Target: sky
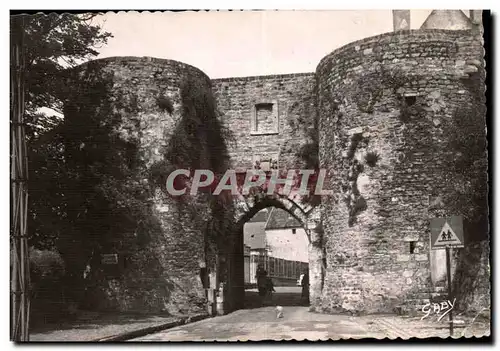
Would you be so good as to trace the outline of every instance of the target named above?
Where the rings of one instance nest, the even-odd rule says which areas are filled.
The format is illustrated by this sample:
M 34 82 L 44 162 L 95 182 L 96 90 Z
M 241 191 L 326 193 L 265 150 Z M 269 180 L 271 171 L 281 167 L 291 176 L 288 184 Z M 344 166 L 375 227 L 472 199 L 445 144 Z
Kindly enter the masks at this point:
M 100 50 L 99 58 L 115 56 L 147 56 L 177 60 L 198 67 L 211 78 L 235 77 L 289 73 L 314 72 L 319 61 L 326 55 L 335 49 L 356 40 L 392 31 L 392 10 L 367 10 L 361 11 L 334 10 L 284 11 L 266 11 L 154 12 L 130 12 L 108 13 L 100 16 L 95 20 L 115 36 Z M 430 10 L 411 10 L 411 29 L 418 29 L 430 13 Z

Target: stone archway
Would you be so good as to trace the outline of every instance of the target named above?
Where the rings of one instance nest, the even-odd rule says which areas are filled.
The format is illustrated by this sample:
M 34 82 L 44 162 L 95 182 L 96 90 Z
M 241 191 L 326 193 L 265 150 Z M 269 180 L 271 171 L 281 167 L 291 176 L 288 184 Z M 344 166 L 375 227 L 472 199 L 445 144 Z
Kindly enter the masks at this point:
M 317 229 L 321 227 L 319 224 L 320 217 L 318 207 L 314 207 L 291 198 L 280 195 L 262 195 L 249 198 L 240 198 L 236 205 L 237 211 L 235 218 L 236 220 L 236 227 L 234 232 L 231 236 L 232 249 L 227 258 L 228 266 L 227 279 L 227 294 L 226 299 L 228 312 L 243 308 L 245 295 L 244 282 L 244 244 L 243 227 L 256 213 L 265 208 L 273 207 L 282 209 L 286 211 L 296 218 L 302 225 L 309 239 L 309 246 L 308 250 L 309 262 L 310 290 L 310 295 L 311 301 L 321 293 L 323 270 L 322 264 L 323 258 L 322 240 Z

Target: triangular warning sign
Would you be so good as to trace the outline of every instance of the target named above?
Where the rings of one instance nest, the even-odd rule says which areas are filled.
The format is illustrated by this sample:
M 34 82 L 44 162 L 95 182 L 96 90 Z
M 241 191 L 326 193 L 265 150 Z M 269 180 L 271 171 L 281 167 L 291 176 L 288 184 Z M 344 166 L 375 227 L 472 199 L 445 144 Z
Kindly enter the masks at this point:
M 408 25 L 407 21 L 403 18 L 401 22 L 400 21 L 400 25 L 399 28 L 401 29 L 405 29 Z
M 461 245 L 462 243 L 448 223 L 446 221 L 438 236 L 433 246 Z

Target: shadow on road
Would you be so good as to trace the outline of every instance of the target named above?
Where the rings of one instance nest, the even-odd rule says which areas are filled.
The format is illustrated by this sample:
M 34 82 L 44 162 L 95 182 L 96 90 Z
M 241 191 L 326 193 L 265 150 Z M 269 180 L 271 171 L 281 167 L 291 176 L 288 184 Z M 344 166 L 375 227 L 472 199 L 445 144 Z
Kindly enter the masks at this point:
M 309 306 L 308 302 L 304 301 L 301 297 L 301 287 L 275 287 L 276 292 L 273 293 L 271 298 L 267 298 L 263 301 L 259 295 L 257 289 L 249 289 L 245 290 L 245 309 L 251 309 L 264 307 L 269 306 Z

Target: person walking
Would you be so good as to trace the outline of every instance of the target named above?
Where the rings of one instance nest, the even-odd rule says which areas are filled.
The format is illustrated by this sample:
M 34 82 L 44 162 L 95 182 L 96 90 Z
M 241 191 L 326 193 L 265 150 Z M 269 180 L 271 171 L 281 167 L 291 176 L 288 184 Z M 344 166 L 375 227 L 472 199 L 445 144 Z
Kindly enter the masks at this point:
M 257 283 L 258 283 L 260 278 L 267 275 L 267 271 L 264 268 L 262 264 L 258 264 L 257 271 L 256 270 L 256 275 Z
M 266 277 L 266 294 L 265 296 L 270 300 L 268 301 L 272 301 L 273 292 L 277 292 L 276 291 L 274 288 L 274 284 L 271 278 L 270 277 Z
M 262 264 L 259 264 L 257 270 L 256 275 L 258 292 L 261 299 L 261 305 L 267 293 L 267 283 L 268 285 L 267 278 L 267 272 L 264 268 Z
M 302 286 L 302 292 L 301 297 L 308 305 L 309 301 L 309 275 L 308 271 L 305 271 L 302 280 L 301 284 Z

